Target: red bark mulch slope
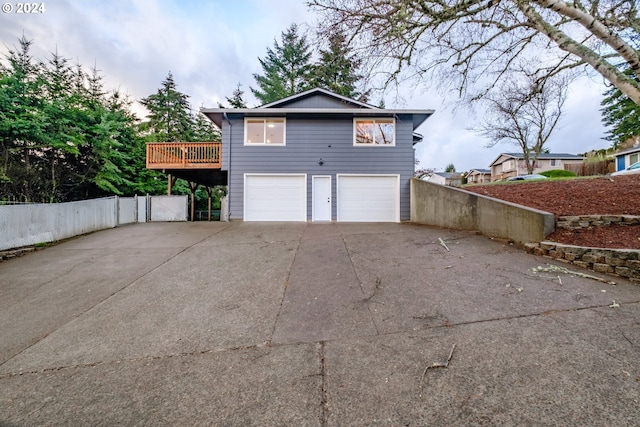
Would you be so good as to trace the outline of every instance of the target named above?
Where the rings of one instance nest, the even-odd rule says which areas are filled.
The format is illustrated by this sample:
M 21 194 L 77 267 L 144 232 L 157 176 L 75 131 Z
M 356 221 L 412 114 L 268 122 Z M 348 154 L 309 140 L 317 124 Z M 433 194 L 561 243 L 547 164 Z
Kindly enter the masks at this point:
M 640 174 L 626 176 L 583 178 L 576 179 L 529 182 L 515 182 L 485 185 L 465 186 L 466 190 L 530 207 L 552 213 L 556 216 L 579 215 L 640 215 Z M 610 227 L 598 227 L 582 230 L 559 230 L 548 236 L 549 240 L 561 243 L 583 246 L 610 248 L 640 249 L 640 226 L 612 226 Z

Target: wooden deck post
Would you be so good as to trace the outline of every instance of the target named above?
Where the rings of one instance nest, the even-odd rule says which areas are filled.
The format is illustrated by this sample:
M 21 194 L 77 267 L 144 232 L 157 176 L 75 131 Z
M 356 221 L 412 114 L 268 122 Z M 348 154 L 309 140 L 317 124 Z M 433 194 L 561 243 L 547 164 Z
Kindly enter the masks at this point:
M 197 183 L 193 182 L 189 182 L 189 187 L 191 191 L 191 208 L 190 206 L 191 220 L 192 222 L 195 221 L 195 192 L 197 191 L 198 185 Z
M 172 189 L 177 179 L 177 177 L 170 174 L 168 174 L 168 187 L 167 194 L 169 197 L 172 193 Z

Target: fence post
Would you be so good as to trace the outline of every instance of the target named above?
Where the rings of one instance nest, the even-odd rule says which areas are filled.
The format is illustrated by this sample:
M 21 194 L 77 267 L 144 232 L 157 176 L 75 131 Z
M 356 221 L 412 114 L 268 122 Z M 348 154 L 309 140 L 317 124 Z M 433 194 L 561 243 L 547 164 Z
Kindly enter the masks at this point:
M 117 196 L 114 196 L 114 214 L 115 224 L 116 228 L 120 223 L 120 219 L 119 212 L 120 211 L 119 206 L 119 196 L 115 195 Z

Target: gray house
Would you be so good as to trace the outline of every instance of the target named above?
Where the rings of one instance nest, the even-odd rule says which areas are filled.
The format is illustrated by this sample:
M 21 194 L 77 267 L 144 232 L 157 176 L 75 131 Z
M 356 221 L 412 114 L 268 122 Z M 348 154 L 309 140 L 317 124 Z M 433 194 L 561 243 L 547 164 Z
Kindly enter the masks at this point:
M 423 139 L 415 131 L 434 111 L 383 109 L 320 89 L 313 89 L 257 108 L 237 109 L 214 108 L 201 110 L 222 130 L 221 169 L 228 177 L 228 199 L 229 219 L 249 221 L 308 221 L 397 222 L 410 219 L 410 180 L 414 171 L 414 145 Z

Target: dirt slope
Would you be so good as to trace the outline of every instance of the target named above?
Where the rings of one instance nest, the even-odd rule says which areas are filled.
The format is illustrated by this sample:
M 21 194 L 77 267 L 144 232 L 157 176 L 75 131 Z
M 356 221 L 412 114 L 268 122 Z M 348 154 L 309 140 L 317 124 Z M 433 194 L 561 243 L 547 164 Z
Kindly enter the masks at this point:
M 556 216 L 608 214 L 615 215 L 640 215 L 640 174 L 616 177 L 601 177 L 565 180 L 556 180 L 532 182 L 517 182 L 486 185 L 466 186 L 466 190 L 531 207 L 552 213 Z M 549 240 L 563 243 L 595 247 L 640 249 L 640 226 L 617 226 L 604 228 L 573 231 L 557 231 L 549 236 Z

